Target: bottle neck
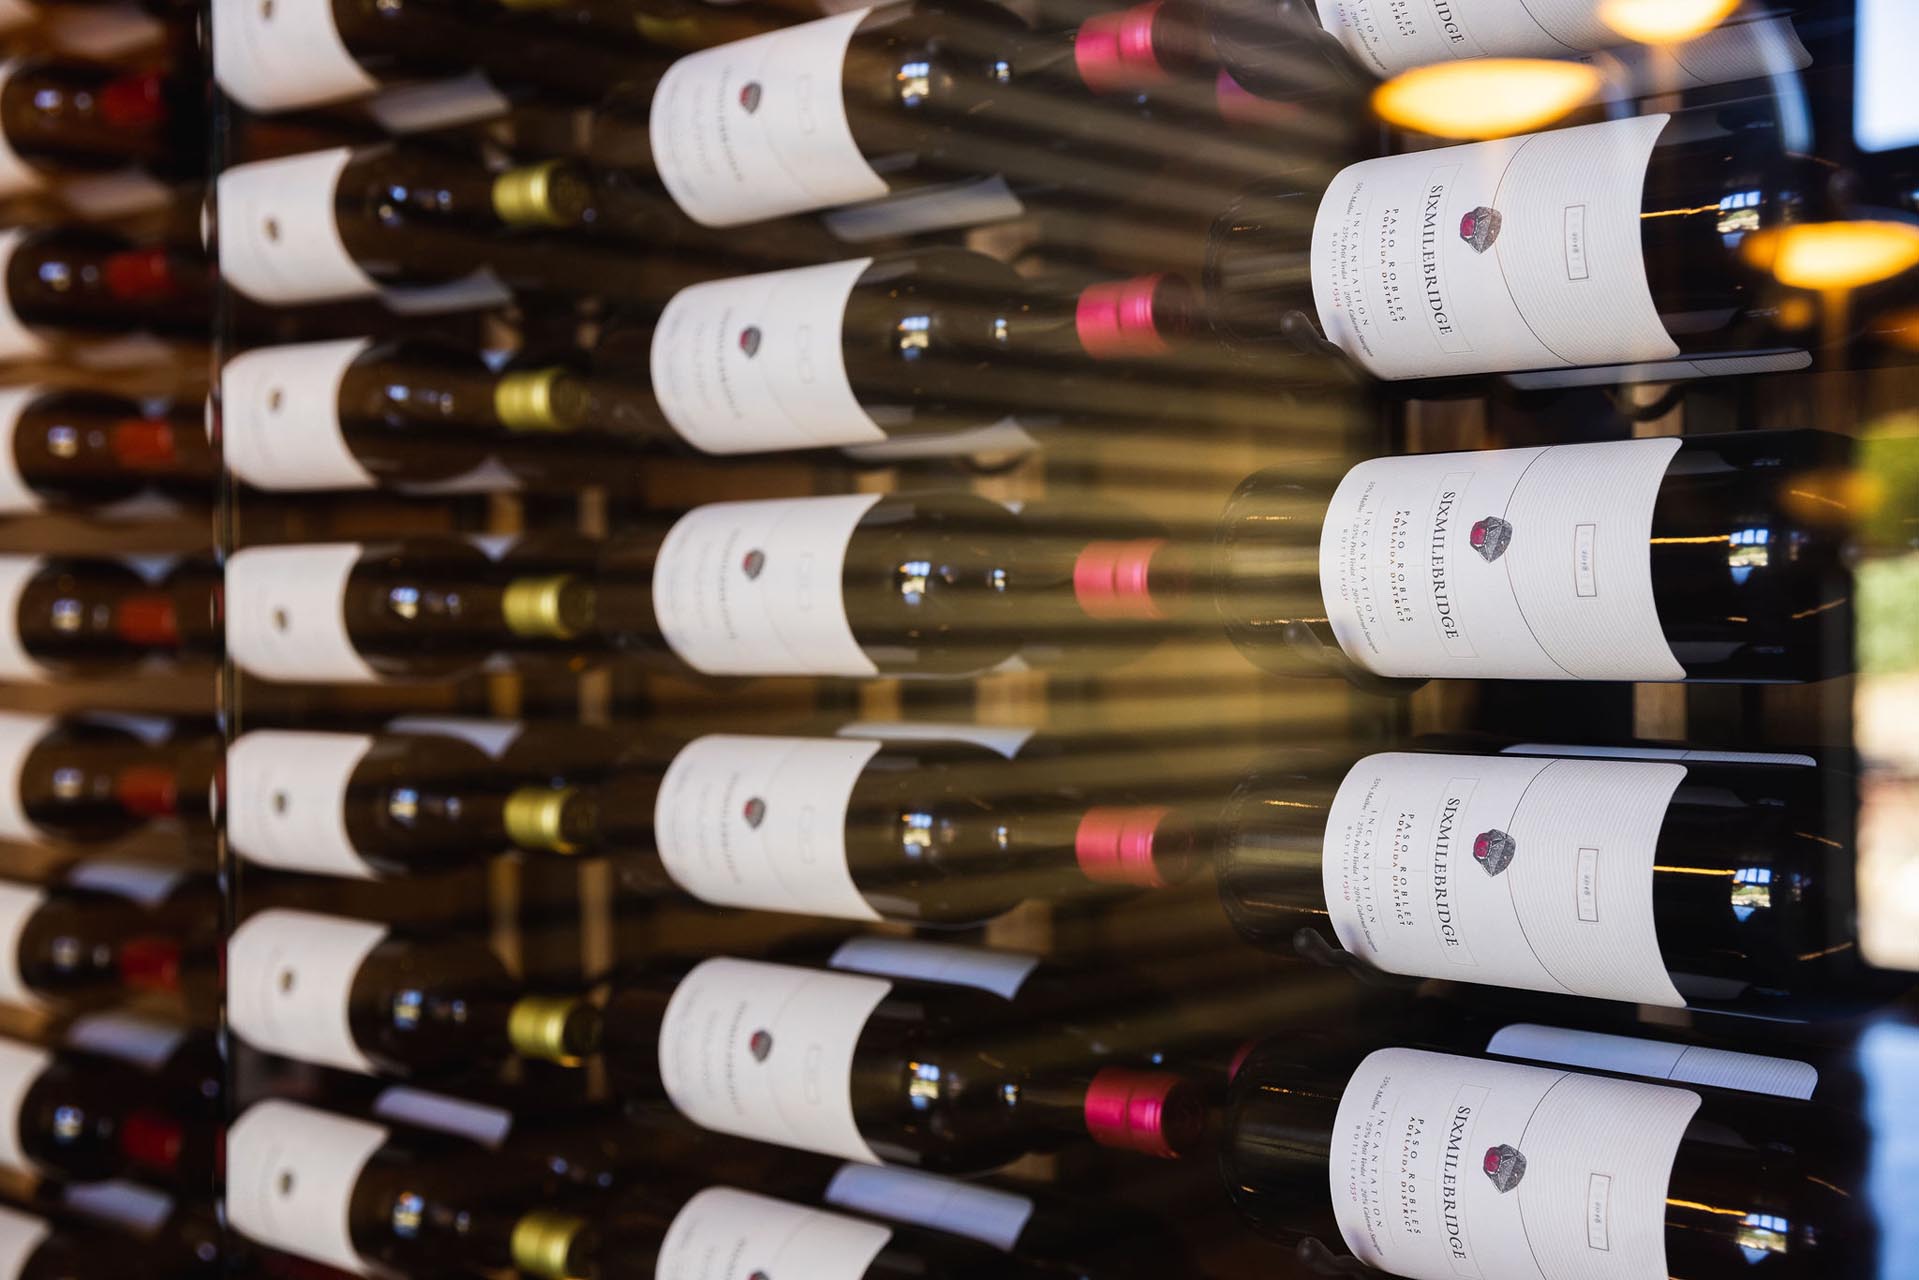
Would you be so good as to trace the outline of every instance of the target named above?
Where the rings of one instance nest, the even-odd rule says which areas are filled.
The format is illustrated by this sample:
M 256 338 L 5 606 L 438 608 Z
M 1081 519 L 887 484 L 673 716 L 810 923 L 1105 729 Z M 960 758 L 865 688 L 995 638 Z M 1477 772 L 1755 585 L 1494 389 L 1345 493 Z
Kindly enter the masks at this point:
M 1095 16 L 1080 24 L 1073 41 L 1074 66 L 1080 80 L 1092 92 L 1103 95 L 1153 89 L 1197 68 L 1200 61 L 1199 31 L 1176 0 L 1149 0 L 1120 10 Z
M 1075 333 L 1085 353 L 1099 360 L 1136 359 L 1167 356 L 1191 330 L 1198 303 L 1193 289 L 1178 277 L 1161 273 L 1093 285 L 1080 293 L 1075 310 Z
M 1205 1125 L 1203 1090 L 1173 1073 L 1110 1066 L 1088 1076 L 1063 1075 L 1021 1084 L 1016 1111 L 1037 1129 L 1067 1137 L 1088 1138 L 1102 1146 L 1163 1159 L 1174 1159 L 1199 1148 Z
M 613 438 L 628 443 L 679 449 L 680 439 L 661 414 L 645 383 L 635 383 L 577 372 L 560 365 L 506 373 L 498 379 L 493 399 L 494 416 L 507 431 L 526 436 L 583 434 Z
M 576 574 L 561 573 L 517 577 L 508 581 L 501 597 L 501 615 L 508 632 L 515 637 L 531 640 L 574 641 L 593 633 L 598 621 L 597 593 L 592 582 Z

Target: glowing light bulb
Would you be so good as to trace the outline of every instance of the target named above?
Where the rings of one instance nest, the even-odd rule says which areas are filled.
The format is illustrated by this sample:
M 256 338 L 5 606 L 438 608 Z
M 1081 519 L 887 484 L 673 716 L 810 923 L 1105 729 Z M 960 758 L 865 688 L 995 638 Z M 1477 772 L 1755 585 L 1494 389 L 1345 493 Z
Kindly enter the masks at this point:
M 1919 266 L 1919 226 L 1885 220 L 1797 224 L 1751 236 L 1746 246 L 1752 260 L 1788 287 L 1816 290 L 1853 289 L 1887 279 Z
M 1598 12 L 1600 20 L 1623 38 L 1647 44 L 1673 44 L 1693 39 L 1710 31 L 1737 7 L 1738 0 L 1602 0 Z
M 1373 108 L 1386 122 L 1436 136 L 1466 139 L 1490 139 L 1543 128 L 1594 98 L 1603 81 L 1598 71 L 1588 65 L 1566 61 L 1525 59 L 1479 59 L 1434 64 L 1405 72 L 1380 86 L 1373 94 Z

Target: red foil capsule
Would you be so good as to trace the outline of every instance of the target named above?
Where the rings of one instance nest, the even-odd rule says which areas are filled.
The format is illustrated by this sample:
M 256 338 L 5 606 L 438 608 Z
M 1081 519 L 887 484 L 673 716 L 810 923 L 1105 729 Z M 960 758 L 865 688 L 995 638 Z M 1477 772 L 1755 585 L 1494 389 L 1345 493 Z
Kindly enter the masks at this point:
M 158 765 L 136 765 L 121 771 L 115 782 L 116 795 L 122 808 L 128 812 L 145 818 L 173 817 L 178 811 L 178 784 L 172 770 Z
M 1089 619 L 1162 621 L 1167 615 L 1154 598 L 1152 576 L 1154 558 L 1167 546 L 1166 539 L 1151 538 L 1122 541 L 1101 541 L 1088 544 L 1075 561 L 1073 576 L 1075 599 Z
M 1165 806 L 1098 806 L 1085 812 L 1075 834 L 1075 859 L 1086 878 L 1099 883 L 1148 888 L 1164 888 L 1185 878 L 1192 869 L 1194 847 L 1190 832 L 1175 820 L 1174 810 Z
M 1151 87 L 1169 81 L 1170 74 L 1160 61 L 1154 42 L 1154 26 L 1161 9 L 1161 0 L 1155 0 L 1113 13 L 1097 15 L 1086 20 L 1077 31 L 1074 44 L 1075 67 L 1083 84 L 1096 93 L 1103 94 Z
M 101 118 L 107 123 L 116 127 L 131 128 L 156 125 L 164 121 L 168 115 L 164 92 L 164 78 L 156 73 L 138 73 L 118 77 L 99 90 L 97 98 Z
M 1095 1076 L 1085 1097 L 1084 1114 L 1088 1134 L 1100 1145 L 1164 1159 L 1175 1159 L 1197 1146 L 1203 1134 L 1204 1116 L 1201 1092 L 1194 1084 L 1172 1073 L 1106 1067 Z
M 1078 298 L 1075 315 L 1076 332 L 1083 349 L 1096 360 L 1160 356 L 1172 350 L 1155 305 L 1167 278 L 1163 273 L 1089 286 Z
M 112 424 L 109 439 L 110 450 L 117 462 L 132 470 L 155 470 L 173 465 L 177 460 L 173 425 L 164 419 L 124 419 Z
M 124 251 L 108 255 L 103 267 L 103 274 L 109 292 L 116 298 L 127 301 L 155 301 L 174 295 L 176 282 L 166 250 L 156 248 Z
M 120 1135 L 121 1152 L 132 1162 L 152 1170 L 171 1171 L 179 1165 L 185 1139 L 184 1131 L 181 1125 L 163 1113 L 148 1109 L 140 1109 L 126 1116 Z
M 155 936 L 132 939 L 121 946 L 119 956 L 119 972 L 124 985 L 134 990 L 166 992 L 177 992 L 180 988 L 182 960 L 179 945 L 171 939 Z
M 177 610 L 173 601 L 164 594 L 152 593 L 127 597 L 121 602 L 115 616 L 115 632 L 130 644 L 148 648 L 176 647 L 180 642 Z

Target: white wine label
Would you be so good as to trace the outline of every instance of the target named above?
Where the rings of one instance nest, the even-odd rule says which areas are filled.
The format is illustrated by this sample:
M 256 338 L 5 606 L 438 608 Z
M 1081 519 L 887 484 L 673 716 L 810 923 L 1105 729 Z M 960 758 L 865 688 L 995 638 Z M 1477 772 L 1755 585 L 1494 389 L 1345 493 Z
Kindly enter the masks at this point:
M 893 1233 L 880 1225 L 729 1188 L 709 1188 L 692 1196 L 676 1215 L 661 1244 L 654 1273 L 655 1280 L 752 1280 L 775 1277 L 779 1280 L 860 1280 Z
M 47 898 L 43 888 L 18 883 L 0 881 L 0 1001 L 36 1009 L 43 1003 L 27 985 L 20 969 L 20 945 L 29 921 Z
M 858 1129 L 850 1091 L 854 1051 L 869 1016 L 890 990 L 890 983 L 869 977 L 718 957 L 698 964 L 677 986 L 662 1021 L 658 1046 L 660 1075 L 668 1099 L 685 1117 L 706 1128 L 754 1140 L 871 1163 L 880 1161 Z
M 49 674 L 45 667 L 28 653 L 21 636 L 19 624 L 20 603 L 27 586 L 45 566 L 45 561 L 39 556 L 0 555 L 0 679 L 27 682 L 45 682 Z
M 0 1205 L 0 1280 L 17 1280 L 26 1274 L 33 1255 L 50 1233 L 50 1227 L 44 1219 Z
M 1485 1048 L 1490 1053 L 1576 1067 L 1805 1100 L 1811 1098 L 1818 1081 L 1818 1069 L 1802 1061 L 1633 1037 L 1531 1024 L 1511 1024 L 1497 1031 Z
M 1010 417 L 990 425 L 945 433 L 905 436 L 880 443 L 849 447 L 843 451 L 857 461 L 878 464 L 932 457 L 958 457 L 1030 453 L 1040 448 L 1040 443 L 1016 420 Z
M 848 1164 L 835 1172 L 823 1199 L 833 1206 L 872 1216 L 968 1238 L 1011 1253 L 1036 1207 L 1030 1198 L 998 1189 L 976 1185 L 907 1168 Z
M 370 735 L 254 729 L 232 742 L 226 755 L 227 832 L 232 849 L 253 863 L 289 870 L 362 879 L 379 878 L 354 847 L 346 823 L 346 794 L 355 771 L 374 743 Z
M 868 677 L 879 674 L 877 666 L 855 640 L 842 595 L 841 576 L 848 547 L 861 518 L 881 499 L 879 494 L 714 503 L 690 511 L 669 530 L 655 562 L 652 595 L 657 623 L 669 647 L 693 668 L 709 675 L 802 675 Z
M 821 219 L 829 232 L 840 240 L 853 244 L 983 226 L 1024 216 L 1027 209 L 1003 177 L 995 176 L 913 189 L 885 198 L 826 212 Z
M 45 504 L 40 495 L 34 491 L 20 472 L 16 450 L 16 435 L 20 418 L 28 408 L 47 394 L 47 388 L 32 386 L 0 389 L 0 515 L 30 514 L 41 510 Z
M 339 33 L 329 0 L 212 0 L 211 13 L 215 79 L 223 91 L 251 110 L 268 113 L 313 106 L 364 96 L 380 86 L 349 53 Z
M 387 732 L 442 736 L 465 742 L 478 748 L 490 756 L 498 759 L 524 731 L 524 722 L 424 715 L 405 715 L 389 720 L 385 726 Z
M 1325 334 L 1376 377 L 1392 379 L 1667 360 L 1680 354 L 1652 301 L 1641 240 L 1641 198 L 1652 150 L 1670 116 L 1656 115 L 1359 162 L 1335 176 L 1319 206 L 1312 242 L 1312 287 Z
M 654 836 L 661 863 L 677 885 L 699 900 L 716 905 L 857 920 L 881 919 L 852 879 L 845 839 L 845 826 L 854 786 L 881 744 L 846 740 L 709 735 L 691 742 L 675 756 L 660 785 L 655 806 Z
M 1339 787 L 1327 817 L 1322 872 L 1330 919 L 1343 948 L 1389 972 L 1676 1007 L 1685 1004 L 1663 965 L 1653 910 L 1653 869 L 1659 833 L 1685 768 L 1667 763 L 1390 753 L 1369 756 L 1354 766 Z
M 1426 64 L 1480 57 L 1567 57 L 1620 44 L 1622 39 L 1599 19 L 1595 0 L 1436 0 L 1429 4 L 1409 4 L 1401 0 L 1316 0 L 1321 25 L 1375 74 L 1385 78 Z
M 26 1151 L 20 1125 L 21 1111 L 27 1092 L 53 1062 L 53 1055 L 46 1049 L 14 1040 L 0 1038 L 0 1167 L 24 1173 L 35 1173 L 36 1166 Z
M 348 1219 L 354 1190 L 365 1164 L 388 1139 L 388 1131 L 381 1126 L 273 1098 L 253 1104 L 229 1129 L 226 1140 L 226 1215 L 233 1228 L 256 1242 L 359 1275 L 375 1274 L 353 1246 Z
M 684 440 L 708 454 L 738 454 L 870 443 L 887 438 L 856 397 L 847 372 L 841 341 L 847 299 L 872 262 L 870 258 L 706 282 L 682 289 L 668 302 L 654 331 L 650 351 L 651 386 L 664 416 Z
M 52 345 L 37 331 L 26 324 L 14 309 L 9 292 L 0 287 L 0 360 L 23 360 L 48 355 Z M 0 280 L 4 279 L 13 254 L 31 233 L 28 228 L 10 228 L 0 231 Z
M 349 1019 L 351 991 L 363 961 L 388 935 L 383 925 L 294 910 L 270 909 L 251 916 L 232 932 L 227 945 L 227 1011 L 231 1031 L 256 1049 L 286 1057 L 370 1075 L 378 1070 L 355 1041 Z
M 366 112 L 388 134 L 400 135 L 436 131 L 498 118 L 512 108 L 510 102 L 482 72 L 476 71 L 457 77 L 396 86 L 377 93 L 365 105 Z
M 243 481 L 269 491 L 375 488 L 377 479 L 358 461 L 346 442 L 338 410 L 341 382 L 351 363 L 373 343 L 369 338 L 263 347 L 229 359 L 222 369 L 220 405 L 224 457 L 229 469 Z
M 832 968 L 890 978 L 913 980 L 968 987 L 989 992 L 1011 1001 L 1040 961 L 1037 956 L 953 944 L 926 942 L 912 938 L 865 936 L 848 940 L 835 950 L 828 963 Z
M 315 544 L 243 548 L 227 561 L 225 584 L 226 639 L 231 660 L 248 673 L 263 679 L 287 682 L 375 683 L 382 678 L 359 654 L 347 629 L 343 603 L 348 579 L 364 551 L 360 544 Z
M 513 1123 L 512 1113 L 499 1108 L 405 1086 L 394 1086 L 383 1091 L 374 1102 L 371 1112 L 377 1117 L 428 1130 L 460 1136 L 490 1148 L 498 1148 L 507 1138 Z
M 1502 747 L 1501 754 L 1513 755 L 1627 759 L 1680 762 L 1779 765 L 1798 767 L 1816 767 L 1819 761 L 1813 756 L 1801 753 L 1736 752 L 1670 747 L 1597 746 L 1578 744 L 1542 744 L 1526 743 Z
M 1681 445 L 1675 437 L 1588 444 L 1374 459 L 1352 468 L 1338 486 L 1325 517 L 1320 544 L 1320 585 L 1333 632 L 1348 657 L 1382 676 L 1674 681 L 1686 676 L 1665 638 L 1654 598 L 1649 542 L 1654 508 L 1666 468 Z
M 846 113 L 840 81 L 849 41 L 871 10 L 862 9 L 770 32 L 684 56 L 669 68 L 654 91 L 649 120 L 652 153 L 661 182 L 684 213 L 704 226 L 727 227 L 886 196 L 888 186 L 861 154 Z
M 52 716 L 0 710 L 0 839 L 33 842 L 44 839 L 44 834 L 27 819 L 22 794 L 21 779 L 28 756 L 54 725 Z
M 912 722 L 855 721 L 845 724 L 835 731 L 837 736 L 848 738 L 870 738 L 882 741 L 933 741 L 962 742 L 985 747 L 1009 759 L 1014 758 L 1035 733 L 1035 729 L 1023 726 L 1002 726 L 953 722 Z
M 41 189 L 47 182 L 43 173 L 18 154 L 6 137 L 4 130 L 0 130 L 0 199 L 14 198 Z M 5 86 L 21 63 L 18 58 L 0 62 L 0 92 L 4 92 Z
M 74 887 L 106 893 L 149 908 L 158 907 L 187 877 L 185 868 L 154 863 L 100 858 L 81 863 L 65 873 L 65 882 Z
M 159 1069 L 184 1041 L 188 1033 L 184 1026 L 130 1012 L 118 1010 L 83 1016 L 70 1023 L 62 1039 L 68 1045 L 122 1061 L 150 1071 Z
M 60 1204 L 98 1221 L 111 1223 L 118 1229 L 137 1236 L 152 1237 L 175 1209 L 173 1198 L 159 1191 L 122 1178 L 92 1183 L 68 1185 L 60 1190 Z
M 292 305 L 372 297 L 379 293 L 379 285 L 354 261 L 341 236 L 335 216 L 335 191 L 340 176 L 353 156 L 350 148 L 341 147 L 233 166 L 219 175 L 217 186 L 218 250 L 223 280 L 256 302 L 271 305 Z
M 1361 1262 L 1409 1280 L 1459 1280 L 1495 1275 L 1502 1280 L 1660 1280 L 1666 1276 L 1664 1201 L 1681 1136 L 1700 1102 L 1698 1094 L 1671 1087 L 1397 1048 L 1372 1053 L 1350 1079 L 1337 1112 L 1329 1164 L 1335 1215 L 1347 1246 Z

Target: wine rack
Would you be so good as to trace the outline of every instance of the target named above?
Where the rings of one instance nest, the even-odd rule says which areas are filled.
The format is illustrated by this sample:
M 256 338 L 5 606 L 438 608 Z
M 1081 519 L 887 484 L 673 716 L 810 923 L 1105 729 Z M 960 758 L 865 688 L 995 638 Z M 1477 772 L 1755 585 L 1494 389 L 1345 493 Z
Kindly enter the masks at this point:
M 1557 6 L 1328 0 L 746 0 L 0 0 L 0 1179 L 0 1276 L 755 1280 L 1361 1276 L 1795 1278 L 1912 1275 L 1910 1061 L 1918 1045 L 1913 588 L 1919 547 L 1919 126 L 1901 77 L 1919 25 L 1898 0 L 1565 0 Z

